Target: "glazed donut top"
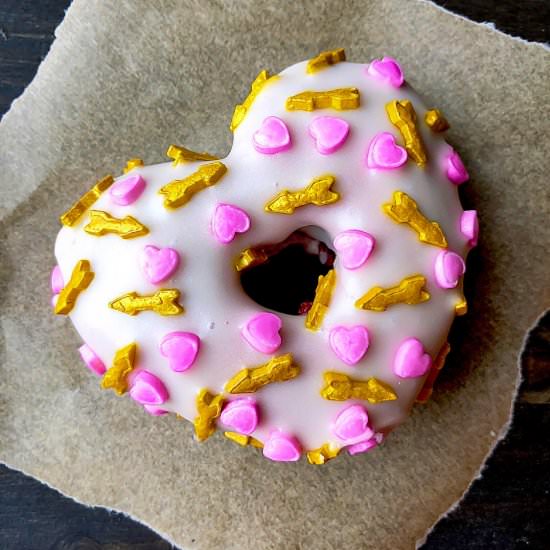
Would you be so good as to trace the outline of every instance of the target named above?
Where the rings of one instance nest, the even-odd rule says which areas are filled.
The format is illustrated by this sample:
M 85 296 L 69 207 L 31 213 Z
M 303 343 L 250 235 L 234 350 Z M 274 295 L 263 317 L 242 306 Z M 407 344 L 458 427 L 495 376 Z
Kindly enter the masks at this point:
M 128 394 L 154 416 L 174 412 L 193 422 L 197 439 L 204 440 L 218 428 L 237 443 L 259 446 L 268 459 L 290 461 L 306 454 L 311 463 L 323 463 L 345 447 L 352 455 L 376 447 L 387 433 L 404 420 L 416 399 L 425 401 L 448 348 L 445 340 L 455 315 L 467 312 L 461 283 L 465 256 L 477 239 L 476 211 L 463 211 L 456 188 L 469 178 L 459 156 L 441 137 L 448 124 L 438 109 L 428 109 L 406 82 L 398 62 L 388 57 L 366 64 L 346 63 L 341 49 L 295 65 L 272 77 L 263 70 L 253 83 L 249 97 L 235 109 L 231 125 L 235 142 L 224 160 L 171 145 L 168 152 L 173 161 L 148 167 L 133 158 L 120 178 L 105 177 L 64 214 L 55 249 L 58 265 L 52 275 L 55 313 L 68 314 L 85 343 L 79 350 L 88 367 L 102 377 L 100 386 Z M 281 242 L 301 227 L 322 240 L 336 253 L 333 269 L 320 278 L 313 303 L 306 315 L 290 315 L 266 310 L 251 299 L 241 288 L 240 273 L 268 259 L 268 245 Z

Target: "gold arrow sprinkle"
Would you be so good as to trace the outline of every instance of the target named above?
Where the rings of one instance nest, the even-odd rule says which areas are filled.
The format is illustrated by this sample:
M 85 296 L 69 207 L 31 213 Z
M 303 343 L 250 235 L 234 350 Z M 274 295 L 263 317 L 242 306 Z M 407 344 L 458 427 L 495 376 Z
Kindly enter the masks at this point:
M 443 132 L 449 129 L 450 127 L 449 123 L 443 115 L 440 110 L 436 109 L 431 109 L 426 112 L 424 118 L 426 125 L 434 132 L 438 133 Z
M 264 386 L 271 383 L 288 381 L 298 376 L 300 372 L 300 367 L 293 363 L 293 355 L 289 353 L 284 355 L 273 357 L 266 363 L 257 367 L 251 368 L 245 368 L 236 373 L 225 385 L 225 391 L 232 394 L 249 393 L 254 393 Z
M 386 112 L 391 122 L 400 132 L 403 138 L 407 152 L 417 165 L 423 167 L 427 161 L 427 156 L 421 136 L 417 126 L 417 118 L 416 113 L 412 104 L 409 100 L 403 100 L 401 101 L 395 100 L 386 104 Z
M 90 222 L 84 227 L 84 231 L 91 235 L 99 237 L 108 234 L 114 234 L 119 236 L 124 239 L 130 239 L 139 237 L 145 235 L 149 232 L 148 228 L 133 217 L 129 216 L 119 219 L 112 216 L 106 212 L 97 210 L 92 210 L 89 212 Z
M 266 252 L 261 248 L 247 248 L 242 251 L 239 255 L 234 264 L 236 271 L 240 272 L 249 268 L 254 267 L 263 263 L 268 260 L 268 256 Z
M 415 305 L 426 301 L 430 299 L 430 294 L 423 288 L 426 283 L 426 278 L 421 275 L 415 275 L 404 278 L 398 285 L 388 288 L 374 287 L 355 302 L 355 306 L 359 309 L 382 312 L 386 311 L 387 307 L 402 303 L 410 305 Z
M 196 399 L 196 404 L 198 415 L 194 420 L 195 435 L 198 441 L 204 441 L 214 433 L 216 429 L 216 419 L 220 416 L 223 403 L 223 397 L 221 394 L 217 395 L 211 393 L 206 389 L 201 389 Z
M 352 87 L 348 88 L 342 88 L 324 91 L 305 91 L 286 99 L 286 109 L 289 111 L 311 111 L 331 108 L 337 110 L 346 110 L 357 109 L 360 104 L 360 95 L 357 88 Z
M 63 225 L 71 227 L 75 225 L 82 216 L 99 198 L 113 183 L 115 179 L 110 175 L 108 175 L 99 181 L 75 203 L 73 205 L 70 209 L 60 216 L 60 220 Z
M 445 363 L 446 358 L 449 353 L 451 348 L 448 342 L 445 342 L 442 346 L 432 364 L 432 366 L 421 390 L 417 396 L 416 401 L 418 403 L 424 404 L 428 401 L 433 391 L 433 387 L 436 380 Z
M 165 195 L 164 204 L 165 207 L 171 209 L 180 207 L 184 205 L 197 193 L 217 183 L 227 171 L 227 167 L 221 162 L 217 161 L 212 163 L 200 166 L 195 172 L 183 179 L 179 179 L 173 180 L 161 188 L 159 193 Z
M 277 194 L 274 198 L 269 200 L 265 207 L 265 211 L 270 213 L 289 214 L 293 214 L 295 209 L 310 204 L 317 206 L 323 206 L 331 204 L 339 200 L 340 196 L 337 192 L 331 191 L 331 187 L 335 182 L 335 178 L 330 175 L 326 175 L 314 179 L 309 185 L 302 189 L 295 191 L 284 190 Z
M 201 153 L 193 151 L 183 147 L 172 144 L 168 148 L 166 155 L 173 160 L 173 166 L 176 166 L 182 163 L 196 161 L 213 161 L 218 160 L 218 158 L 205 152 Z
M 393 202 L 382 205 L 384 212 L 393 220 L 397 223 L 404 223 L 417 233 L 419 240 L 424 243 L 443 248 L 448 248 L 447 240 L 439 224 L 426 218 L 419 209 L 416 202 L 410 196 L 403 192 L 396 190 L 393 194 Z
M 466 314 L 468 310 L 467 300 L 464 297 L 462 300 L 455 304 L 455 312 L 456 316 L 462 316 Z
M 307 459 L 310 464 L 321 465 L 336 457 L 340 453 L 340 449 L 331 443 L 324 443 L 319 449 L 308 451 L 306 454 Z
M 136 343 L 132 343 L 116 351 L 112 366 L 107 371 L 104 375 L 101 381 L 101 388 L 106 389 L 113 389 L 119 395 L 123 395 L 128 389 L 127 376 L 134 370 L 137 348 Z
M 312 331 L 317 331 L 320 327 L 330 304 L 332 294 L 336 281 L 336 273 L 334 269 L 332 269 L 325 275 L 320 275 L 318 279 L 318 283 L 316 288 L 314 300 L 311 307 L 307 313 L 305 324 L 306 328 Z
M 256 448 L 263 448 L 263 443 L 254 437 L 243 434 L 237 432 L 225 431 L 224 436 L 236 443 L 242 446 L 246 446 L 248 445 L 252 446 Z
M 359 399 L 366 400 L 372 404 L 376 404 L 387 401 L 392 401 L 397 399 L 397 395 L 391 386 L 373 377 L 366 380 L 362 380 L 354 379 L 345 374 L 337 372 L 324 372 L 324 379 L 325 384 L 321 391 L 322 397 L 328 400 L 337 401 L 345 401 L 351 399 Z
M 306 71 L 309 74 L 317 72 L 330 66 L 346 60 L 345 52 L 343 48 L 327 51 L 322 52 L 314 58 L 308 61 Z
M 230 125 L 230 130 L 234 132 L 244 119 L 248 111 L 256 98 L 268 82 L 271 83 L 278 79 L 278 76 L 270 76 L 266 70 L 262 70 L 258 75 L 251 85 L 251 89 L 249 94 L 242 104 L 236 105 Z
M 177 315 L 183 313 L 184 309 L 178 302 L 180 294 L 179 290 L 175 289 L 160 289 L 152 295 L 139 296 L 136 292 L 129 292 L 117 298 L 109 303 L 109 307 L 115 310 L 132 316 L 144 311 L 152 311 L 160 315 L 165 316 Z
M 144 162 L 142 159 L 138 158 L 132 158 L 127 161 L 126 165 L 123 170 L 123 173 L 126 174 L 133 170 L 135 168 L 142 167 L 144 166 Z
M 94 273 L 88 260 L 79 260 L 73 269 L 70 279 L 65 287 L 60 291 L 55 307 L 55 313 L 65 315 L 71 312 L 75 304 L 77 299 L 81 292 L 87 289 L 94 277 Z

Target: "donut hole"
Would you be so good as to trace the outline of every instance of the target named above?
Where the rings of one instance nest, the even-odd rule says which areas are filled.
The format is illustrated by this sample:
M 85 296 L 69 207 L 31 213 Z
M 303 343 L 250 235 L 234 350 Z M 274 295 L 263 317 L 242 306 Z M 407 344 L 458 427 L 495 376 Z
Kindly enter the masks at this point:
M 267 254 L 268 258 L 265 262 L 242 271 L 240 275 L 241 284 L 245 293 L 260 306 L 278 312 L 294 315 L 304 315 L 309 309 L 314 298 L 319 276 L 324 275 L 332 268 L 336 254 L 327 244 L 331 242 L 329 234 L 319 226 L 306 226 L 295 231 L 280 243 L 263 245 L 259 247 Z

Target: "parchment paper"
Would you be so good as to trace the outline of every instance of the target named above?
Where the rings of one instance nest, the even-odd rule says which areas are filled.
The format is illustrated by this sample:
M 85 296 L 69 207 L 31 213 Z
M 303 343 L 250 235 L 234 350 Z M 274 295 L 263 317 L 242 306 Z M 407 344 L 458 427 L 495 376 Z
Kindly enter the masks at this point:
M 37 76 L 0 125 L 2 356 L 0 382 L 0 459 L 85 502 L 120 509 L 152 526 L 183 548 L 213 549 L 372 548 L 411 548 L 441 514 L 461 496 L 507 425 L 518 378 L 517 360 L 525 332 L 549 302 L 547 248 L 549 240 L 549 53 L 539 46 L 525 44 L 442 12 L 430 4 L 398 1 L 227 2 L 120 0 L 75 0 L 57 33 L 58 37 Z M 126 159 L 137 155 L 149 163 L 161 161 L 170 142 L 223 155 L 230 147 L 228 124 L 234 104 L 244 99 L 253 78 L 262 67 L 274 71 L 333 47 L 346 47 L 349 60 L 365 62 L 376 56 L 393 55 L 401 61 L 408 81 L 444 112 L 453 125 L 448 137 L 460 152 L 473 178 L 463 189 L 465 207 L 479 209 L 483 240 L 471 257 L 466 281 L 471 313 L 457 321 L 451 340 L 454 349 L 428 406 L 416 408 L 411 419 L 376 452 L 351 459 L 345 455 L 323 467 L 270 463 L 252 449 L 241 449 L 218 434 L 202 445 L 193 442 L 191 426 L 173 417 L 150 418 L 130 401 L 102 391 L 77 357 L 78 338 L 67 318 L 54 318 L 49 307 L 49 278 L 59 214 L 104 173 L 120 173 Z

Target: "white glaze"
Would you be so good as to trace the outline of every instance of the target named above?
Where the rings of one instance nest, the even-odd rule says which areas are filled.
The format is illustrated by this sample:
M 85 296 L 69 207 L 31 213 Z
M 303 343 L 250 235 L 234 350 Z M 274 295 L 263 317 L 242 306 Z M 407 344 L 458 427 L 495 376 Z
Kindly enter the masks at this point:
M 320 396 L 324 371 L 340 371 L 362 380 L 374 376 L 392 386 L 399 396 L 397 401 L 373 405 L 364 402 L 375 431 L 384 433 L 404 421 L 426 377 L 404 380 L 393 375 L 392 362 L 398 345 L 407 338 L 419 338 L 433 358 L 444 342 L 455 315 L 454 305 L 461 300 L 461 287 L 444 291 L 434 281 L 433 265 L 440 248 L 420 243 L 416 235 L 408 226 L 395 224 L 382 210 L 381 205 L 390 201 L 394 191 L 402 190 L 415 199 L 424 215 L 439 222 L 449 242 L 449 249 L 465 257 L 469 247 L 460 230 L 461 207 L 456 188 L 445 176 L 445 159 L 450 150 L 441 135 L 433 134 L 422 120 L 427 107 L 407 84 L 397 90 L 368 76 L 363 64 L 341 63 L 313 74 L 306 74 L 305 61 L 283 71 L 277 80 L 266 85 L 235 132 L 232 150 L 223 161 L 229 171 L 217 184 L 196 194 L 188 204 L 175 210 L 166 210 L 158 190 L 170 181 L 191 174 L 202 162 L 187 163 L 174 167 L 168 163 L 134 169 L 146 180 L 146 189 L 135 203 L 123 207 L 113 203 L 106 192 L 93 207 L 120 218 L 131 214 L 149 228 L 149 235 L 126 241 L 113 234 L 97 238 L 82 231 L 89 219 L 86 214 L 74 228 L 62 227 L 56 243 L 56 254 L 65 282 L 78 259 L 89 259 L 96 278 L 80 297 L 70 316 L 80 335 L 106 365 L 110 365 L 116 350 L 134 341 L 138 344 L 137 366 L 148 369 L 165 383 L 171 398 L 161 407 L 191 420 L 196 416 L 195 397 L 201 388 L 222 393 L 225 382 L 243 368 L 263 364 L 268 357 L 249 346 L 239 333 L 251 316 L 265 310 L 249 298 L 242 289 L 232 262 L 243 248 L 282 241 L 298 227 L 320 225 L 332 238 L 346 229 L 359 229 L 374 235 L 377 245 L 365 265 L 353 271 L 344 269 L 336 257 L 337 284 L 321 329 L 316 334 L 304 328 L 304 317 L 281 314 L 283 343 L 276 355 L 291 352 L 303 371 L 295 380 L 268 385 L 255 394 L 260 410 L 260 422 L 253 436 L 263 442 L 274 427 L 296 436 L 304 450 L 315 449 L 328 442 L 339 444 L 330 429 L 338 412 L 354 402 L 328 402 Z M 139 267 L 139 255 L 145 245 L 175 248 L 182 258 L 175 275 L 160 286 L 180 289 L 184 315 L 164 318 L 150 311 L 131 317 L 108 308 L 109 301 L 130 291 L 151 295 L 159 288 L 147 281 Z M 418 168 L 411 159 L 399 170 L 368 170 L 365 157 L 370 141 L 379 132 L 391 132 L 402 146 L 402 137 L 386 116 L 384 105 L 392 99 L 409 99 L 413 103 L 429 159 L 426 168 Z M 342 200 L 327 207 L 301 207 L 291 216 L 266 213 L 263 205 L 283 189 L 297 190 L 324 173 L 333 175 Z M 374 286 L 394 286 L 405 276 L 423 273 L 432 299 L 416 306 L 396 305 L 382 313 L 357 310 L 353 302 Z M 357 87 L 361 95 L 361 108 L 345 111 L 288 112 L 285 108 L 286 97 L 308 90 L 327 90 L 340 87 Z M 328 335 L 332 326 L 366 325 L 371 343 L 363 359 L 353 368 L 343 363 L 329 350 Z M 172 371 L 158 349 L 164 335 L 176 331 L 189 331 L 201 337 L 201 349 L 193 367 L 182 373 Z M 344 145 L 332 155 L 319 154 L 307 126 L 318 115 L 338 116 L 350 122 L 350 133 Z M 245 210 L 251 218 L 251 229 L 227 245 L 220 244 L 211 233 L 211 219 L 217 203 L 233 204 Z M 292 148 L 272 156 L 256 152 L 251 138 L 268 115 L 280 117 L 290 129 Z

